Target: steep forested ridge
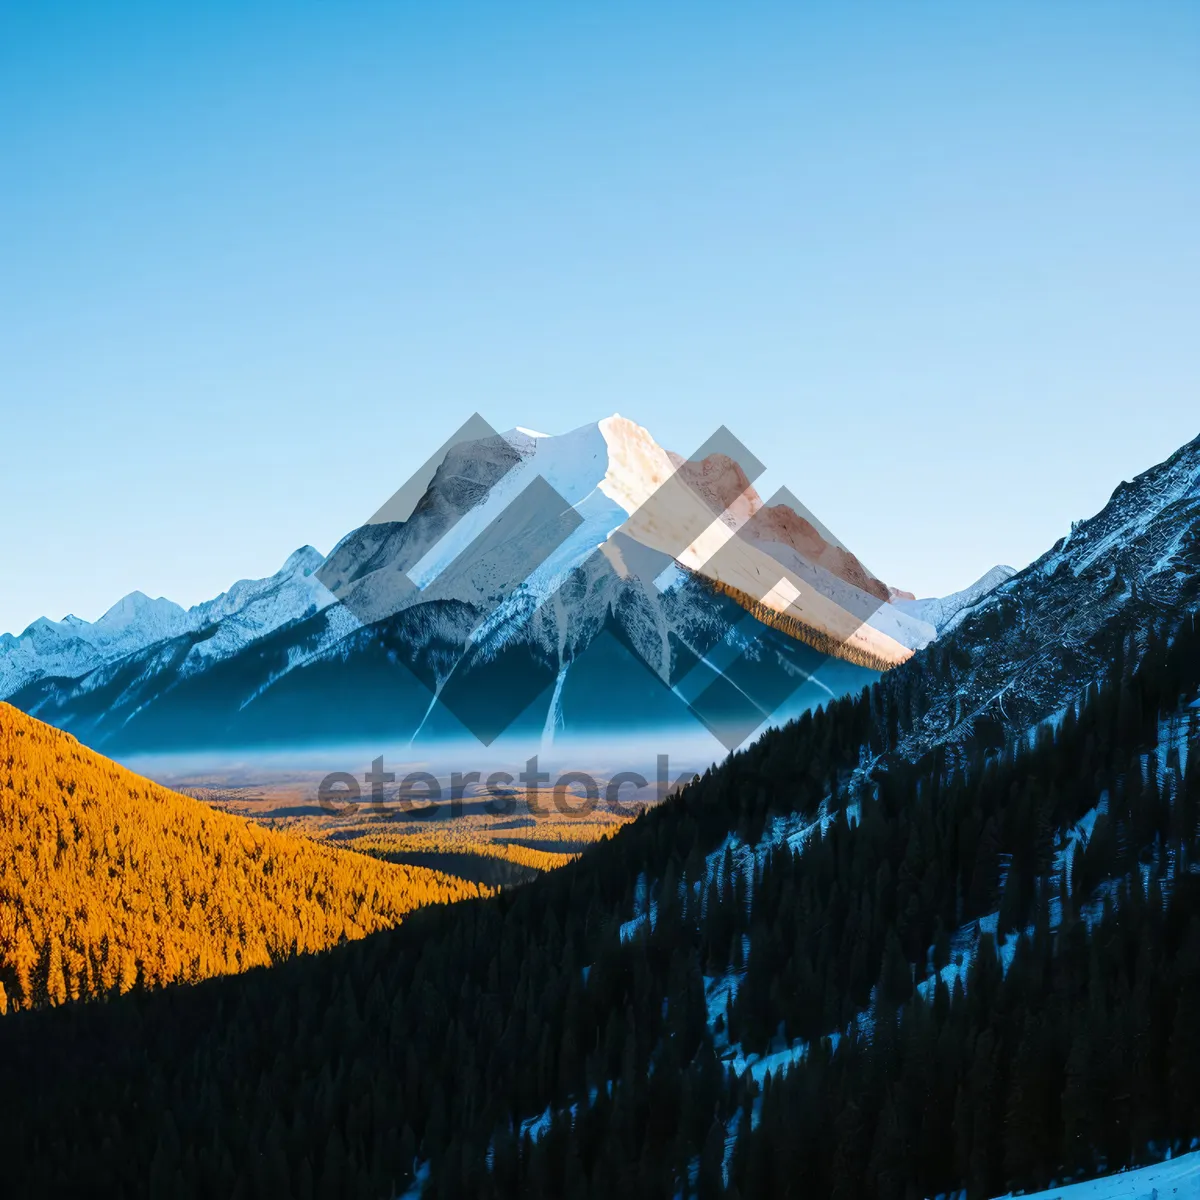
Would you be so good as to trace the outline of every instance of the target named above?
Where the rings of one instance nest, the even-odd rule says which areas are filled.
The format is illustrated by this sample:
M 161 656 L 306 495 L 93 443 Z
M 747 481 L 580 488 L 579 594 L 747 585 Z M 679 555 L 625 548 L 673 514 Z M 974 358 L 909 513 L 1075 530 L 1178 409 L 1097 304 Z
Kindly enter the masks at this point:
M 1025 728 L 1074 699 L 1083 681 L 1103 676 L 1130 630 L 1148 628 L 1200 604 L 1200 440 L 1198 436 L 1162 462 L 1117 487 L 1107 505 L 1091 518 L 1074 523 L 1069 533 L 1036 561 L 992 590 L 981 602 L 961 612 L 938 639 L 938 670 L 926 679 L 926 687 L 908 697 L 914 716 L 904 750 L 913 757 L 934 745 L 971 736 L 981 724 Z
M 574 863 L 508 895 L 415 913 L 399 929 L 241 977 L 0 1021 L 1 1135 L 16 1194 L 98 1187 L 111 1195 L 389 1196 L 403 1190 L 420 1161 L 429 1167 L 428 1196 L 922 1196 L 965 1185 L 975 1197 L 1151 1157 L 1200 1134 L 1200 879 L 1197 696 L 1200 636 L 1190 618 L 1128 639 L 1107 672 L 1055 723 L 996 752 L 983 736 L 911 763 L 895 754 L 914 718 L 908 698 L 942 667 L 928 652 L 862 694 L 772 732 Z
M 480 894 L 478 887 L 421 867 L 395 866 L 264 828 L 158 786 L 80 745 L 74 738 L 0 702 L 0 1012 L 201 979 L 277 962 L 295 953 L 317 950 L 391 926 L 418 905 Z

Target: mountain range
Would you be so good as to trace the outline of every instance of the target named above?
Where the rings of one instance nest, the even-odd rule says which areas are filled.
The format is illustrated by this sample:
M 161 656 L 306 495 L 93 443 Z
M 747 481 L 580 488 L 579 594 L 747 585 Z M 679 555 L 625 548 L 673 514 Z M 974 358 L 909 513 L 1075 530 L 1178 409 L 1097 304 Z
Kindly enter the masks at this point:
M 518 428 L 500 436 L 475 417 L 380 512 L 344 537 L 326 559 L 306 545 L 268 579 L 240 581 L 222 595 L 190 609 L 132 592 L 95 622 L 39 619 L 20 635 L 0 637 L 0 697 L 110 752 L 202 749 L 461 734 L 465 726 L 487 743 L 509 728 L 545 735 L 600 728 L 706 726 L 728 745 L 738 744 L 770 716 L 852 690 L 908 657 L 1012 572 L 998 567 L 966 591 L 940 600 L 916 601 L 879 580 L 785 489 L 764 503 L 750 481 L 762 468 L 723 430 L 688 460 L 666 451 L 636 423 L 616 415 L 556 437 Z
M 330 596 L 314 576 L 324 557 L 309 545 L 292 552 L 278 572 L 264 579 L 238 581 L 227 592 L 187 610 L 163 596 L 153 600 L 138 590 L 127 594 L 93 623 L 69 614 L 59 622 L 42 617 L 30 624 L 19 636 L 0 634 L 0 699 L 41 678 L 81 679 L 89 673 L 156 644 L 202 631 L 214 631 L 202 643 L 196 658 L 228 657 L 255 639 L 311 613 L 330 602 Z
M 1200 1132 L 1200 631 L 1200 438 L 1116 490 L 1103 510 L 960 610 L 925 603 L 941 635 L 866 686 L 772 728 L 568 863 L 502 895 L 429 908 L 348 945 L 205 984 L 17 1014 L 0 1021 L 0 1149 L 19 1194 L 498 1197 L 849 1197 L 1063 1195 L 1078 1180 L 1140 1166 L 1132 1187 L 1191 1187 Z M 377 574 L 440 542 L 417 511 L 351 536 L 386 553 L 332 555 L 337 592 L 364 580 L 370 598 L 410 589 Z M 56 837 L 17 847 L 19 870 L 45 871 L 78 840 L 65 802 Z M 426 582 L 464 590 L 472 577 L 459 553 Z M 424 488 L 445 529 L 453 521 L 454 491 Z M 921 603 L 885 587 L 891 609 Z M 733 604 L 737 580 L 710 592 Z M 1110 1180 L 1094 1194 L 1132 1194 Z

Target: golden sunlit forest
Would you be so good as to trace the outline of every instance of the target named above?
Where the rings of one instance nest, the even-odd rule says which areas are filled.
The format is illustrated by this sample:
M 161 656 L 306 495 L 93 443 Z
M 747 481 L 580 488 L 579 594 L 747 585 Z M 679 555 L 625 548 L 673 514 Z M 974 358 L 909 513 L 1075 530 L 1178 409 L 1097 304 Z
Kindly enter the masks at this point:
M 395 924 L 415 907 L 485 894 L 488 888 L 425 867 L 401 865 L 260 826 L 154 784 L 80 745 L 75 739 L 0 702 L 0 1012 L 234 973 L 356 938 Z

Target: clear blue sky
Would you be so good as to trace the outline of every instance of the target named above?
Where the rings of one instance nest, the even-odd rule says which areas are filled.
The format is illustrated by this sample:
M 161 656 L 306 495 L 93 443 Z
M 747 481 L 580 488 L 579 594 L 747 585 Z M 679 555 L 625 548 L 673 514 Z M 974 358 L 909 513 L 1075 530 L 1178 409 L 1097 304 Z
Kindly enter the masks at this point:
M 306 541 L 324 551 L 373 509 L 468 414 L 557 432 L 618 410 L 686 453 L 723 420 L 883 578 L 926 595 L 954 590 L 999 560 L 1021 566 L 1106 500 L 1112 488 L 1200 431 L 1200 4 L 963 4 L 558 4 L 0 5 L 0 630 L 19 630 L 37 615 L 94 617 L 131 588 L 193 604 L 244 576 L 266 575 Z

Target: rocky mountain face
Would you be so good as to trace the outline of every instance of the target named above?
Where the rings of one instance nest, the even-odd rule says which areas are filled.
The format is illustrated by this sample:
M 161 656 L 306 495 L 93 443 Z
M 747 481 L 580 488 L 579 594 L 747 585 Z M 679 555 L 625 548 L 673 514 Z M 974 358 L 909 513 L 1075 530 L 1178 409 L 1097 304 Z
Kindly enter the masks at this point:
M 764 502 L 752 485 L 762 467 L 723 430 L 687 460 L 667 452 L 640 425 L 617 415 L 554 438 L 519 428 L 501 436 L 474 419 L 374 516 L 344 538 L 326 559 L 305 546 L 268 580 L 246 581 L 188 612 L 168 602 L 130 596 L 98 622 L 46 622 L 0 644 L 0 696 L 108 751 L 166 749 L 473 733 L 486 743 L 517 723 L 551 736 L 564 729 L 701 723 L 732 747 L 787 704 L 805 705 L 867 682 L 937 636 L 930 610 L 906 606 L 786 490 Z
M 1122 654 L 1141 655 L 1163 621 L 1200 605 L 1200 441 L 1199 437 L 1130 482 L 1120 483 L 1105 508 L 1091 518 L 1074 524 L 1070 532 L 1030 566 L 999 583 L 981 598 L 949 615 L 923 610 L 942 624 L 940 641 L 907 670 L 911 703 L 923 715 L 908 745 L 914 754 L 941 741 L 956 741 L 974 734 L 1000 738 L 1002 728 L 1024 729 L 1060 711 L 1091 683 L 1100 680 Z

